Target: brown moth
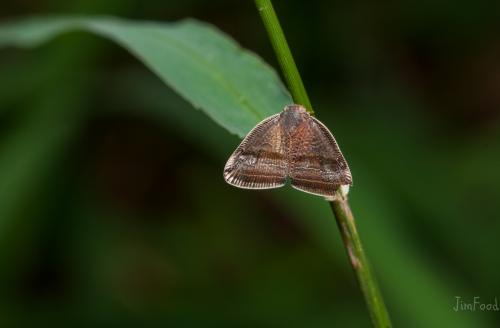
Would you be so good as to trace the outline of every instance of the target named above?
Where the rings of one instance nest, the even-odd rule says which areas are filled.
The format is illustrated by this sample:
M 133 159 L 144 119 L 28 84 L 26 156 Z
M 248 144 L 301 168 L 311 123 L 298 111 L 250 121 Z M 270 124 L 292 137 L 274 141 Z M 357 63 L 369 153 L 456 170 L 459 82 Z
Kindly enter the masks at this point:
M 302 105 L 287 105 L 283 111 L 267 118 L 255 126 L 247 135 L 228 160 L 224 169 L 224 178 L 227 183 L 240 188 L 251 189 L 266 189 L 282 187 L 289 178 L 292 187 L 305 192 L 325 197 L 330 200 L 334 198 L 336 190 L 342 186 L 348 186 L 352 184 L 351 172 L 333 136 L 326 126 L 318 120 L 310 115 Z

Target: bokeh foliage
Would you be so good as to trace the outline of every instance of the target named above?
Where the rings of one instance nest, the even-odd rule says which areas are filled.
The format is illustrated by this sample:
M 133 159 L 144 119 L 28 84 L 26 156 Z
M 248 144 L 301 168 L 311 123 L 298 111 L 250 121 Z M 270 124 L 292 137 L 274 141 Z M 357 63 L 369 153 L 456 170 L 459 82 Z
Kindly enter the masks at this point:
M 222 166 L 238 140 L 184 101 L 124 50 L 94 36 L 75 33 L 57 38 L 35 50 L 4 49 L 0 54 L 0 255 L 0 318 L 6 326 L 42 324 L 67 325 L 77 320 L 84 325 L 105 324 L 131 325 L 289 327 L 368 326 L 368 318 L 327 206 L 321 199 L 286 189 L 260 193 L 237 190 L 225 185 L 221 177 Z M 498 312 L 454 312 L 455 296 L 492 301 L 500 292 L 498 248 L 499 146 L 499 101 L 495 76 L 499 73 L 498 37 L 491 32 L 499 23 L 477 2 L 472 9 L 449 2 L 437 7 L 422 2 L 412 7 L 365 3 L 342 5 L 331 1 L 275 3 L 318 115 L 333 130 L 351 166 L 355 178 L 350 200 L 396 327 L 497 327 Z M 155 21 L 194 17 L 216 24 L 244 45 L 276 64 L 252 3 L 238 5 L 223 1 L 193 2 L 152 2 L 146 7 L 135 1 L 87 2 L 65 5 L 50 2 L 7 8 L 9 15 L 36 13 L 111 14 Z

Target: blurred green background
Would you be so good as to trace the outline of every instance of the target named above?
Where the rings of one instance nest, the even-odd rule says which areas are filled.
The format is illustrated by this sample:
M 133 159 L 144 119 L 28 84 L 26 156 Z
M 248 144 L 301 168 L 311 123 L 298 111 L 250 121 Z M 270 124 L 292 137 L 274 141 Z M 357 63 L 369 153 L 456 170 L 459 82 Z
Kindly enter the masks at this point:
M 1 327 L 46 326 L 277 327 L 369 327 L 369 318 L 326 201 L 287 188 L 262 192 L 241 191 L 223 183 L 222 167 L 239 140 L 186 103 L 122 48 L 98 37 L 80 32 L 67 34 L 33 50 L 0 49 L 0 323 Z M 453 311 L 458 296 L 471 303 L 475 297 L 488 304 L 500 297 L 499 217 L 500 177 L 500 11 L 485 0 L 472 2 L 430 1 L 388 3 L 321 1 L 275 1 L 275 6 L 319 118 L 330 127 L 349 162 L 355 179 L 350 198 L 365 248 L 376 272 L 395 327 L 499 327 L 499 311 Z M 253 1 L 140 1 L 136 0 L 60 1 L 2 2 L 1 18 L 37 14 L 104 14 L 136 19 L 170 21 L 191 17 L 210 22 L 274 66 L 278 66 Z

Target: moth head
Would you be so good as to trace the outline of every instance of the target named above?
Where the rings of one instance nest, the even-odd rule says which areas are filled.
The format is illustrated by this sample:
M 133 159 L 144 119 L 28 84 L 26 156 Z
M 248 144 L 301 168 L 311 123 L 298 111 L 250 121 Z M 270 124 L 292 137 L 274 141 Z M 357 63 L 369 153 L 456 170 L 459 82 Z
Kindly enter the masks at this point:
M 290 104 L 292 105 L 287 105 L 284 109 L 285 112 L 290 112 L 303 113 L 307 113 L 306 108 L 302 106 L 297 104 Z
M 281 114 L 283 121 L 284 126 L 286 126 L 289 132 L 293 131 L 296 128 L 301 125 L 308 116 L 306 109 L 300 105 L 292 104 L 294 105 L 289 105 L 285 107 L 283 112 Z

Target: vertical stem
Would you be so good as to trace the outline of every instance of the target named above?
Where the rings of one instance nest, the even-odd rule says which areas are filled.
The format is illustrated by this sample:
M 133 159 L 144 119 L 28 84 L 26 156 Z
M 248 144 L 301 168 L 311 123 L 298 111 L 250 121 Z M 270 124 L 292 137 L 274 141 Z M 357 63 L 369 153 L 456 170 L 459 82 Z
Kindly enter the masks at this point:
M 308 96 L 292 55 L 285 37 L 273 7 L 270 0 L 255 0 L 256 5 L 269 36 L 287 84 L 295 102 L 304 106 L 312 116 L 314 113 Z
M 386 328 L 391 327 L 391 322 L 380 291 L 375 279 L 370 268 L 368 260 L 362 246 L 361 240 L 357 230 L 353 214 L 350 209 L 346 195 L 338 191 L 336 199 L 329 203 L 334 214 L 348 255 L 369 312 L 373 326 L 379 328 Z M 256 4 L 265 26 L 274 49 L 288 86 L 295 103 L 305 106 L 311 115 L 314 114 L 307 94 L 275 12 L 270 0 L 255 0 Z
M 379 289 L 375 278 L 372 273 L 369 262 L 364 251 L 359 234 L 357 230 L 355 220 L 345 195 L 337 191 L 337 198 L 333 201 L 329 202 L 336 219 L 351 265 L 356 275 L 357 281 L 364 296 L 368 311 L 369 311 L 372 323 L 374 327 L 391 327 L 390 319 L 381 293 Z

